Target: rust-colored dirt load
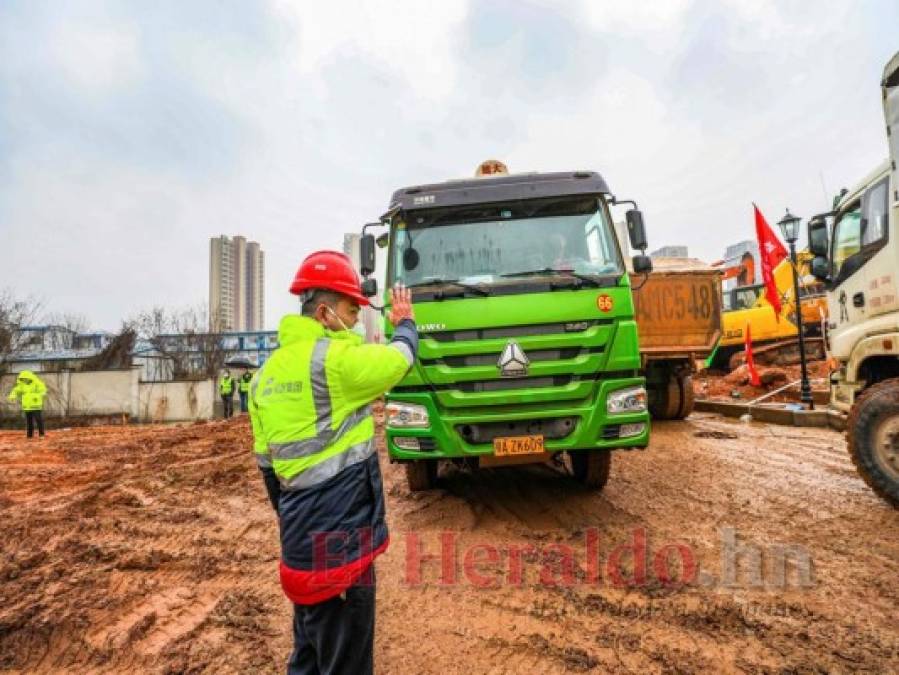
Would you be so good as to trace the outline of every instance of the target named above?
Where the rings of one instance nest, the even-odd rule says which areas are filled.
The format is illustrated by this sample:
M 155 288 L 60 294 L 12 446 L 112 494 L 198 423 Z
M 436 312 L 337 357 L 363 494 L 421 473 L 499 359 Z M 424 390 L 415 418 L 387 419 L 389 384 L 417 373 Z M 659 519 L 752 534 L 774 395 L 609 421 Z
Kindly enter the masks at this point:
M 401 468 L 382 459 L 392 535 L 391 549 L 379 559 L 376 670 L 383 673 L 891 672 L 899 661 L 899 588 L 899 513 L 875 497 L 853 471 L 842 436 L 832 431 L 747 425 L 695 413 L 688 421 L 655 424 L 649 450 L 616 454 L 610 482 L 602 494 L 587 492 L 553 466 L 468 471 L 443 469 L 437 491 L 410 494 Z M 225 422 L 176 426 L 113 427 L 52 431 L 45 440 L 26 441 L 22 433 L 0 432 L 0 672 L 282 673 L 290 645 L 290 609 L 277 581 L 277 526 L 252 457 L 246 418 Z

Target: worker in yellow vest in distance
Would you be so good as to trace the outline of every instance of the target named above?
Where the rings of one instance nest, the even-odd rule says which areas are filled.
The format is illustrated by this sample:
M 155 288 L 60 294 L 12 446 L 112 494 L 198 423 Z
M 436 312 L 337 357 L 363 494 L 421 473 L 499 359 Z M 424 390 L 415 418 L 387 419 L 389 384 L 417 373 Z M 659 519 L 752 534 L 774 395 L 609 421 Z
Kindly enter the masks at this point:
M 250 389 L 250 384 L 252 380 L 252 375 L 248 370 L 244 370 L 238 384 L 238 392 L 239 394 L 241 413 L 248 413 L 248 397 Z
M 35 425 L 41 438 L 45 435 L 42 413 L 43 403 L 47 390 L 45 383 L 35 374 L 31 371 L 26 370 L 19 373 L 15 384 L 8 397 L 9 402 L 19 401 L 26 418 L 27 437 L 32 439 Z
M 223 402 L 224 414 L 225 419 L 233 416 L 233 396 L 235 388 L 235 383 L 228 370 L 225 370 L 219 382 L 219 392 Z

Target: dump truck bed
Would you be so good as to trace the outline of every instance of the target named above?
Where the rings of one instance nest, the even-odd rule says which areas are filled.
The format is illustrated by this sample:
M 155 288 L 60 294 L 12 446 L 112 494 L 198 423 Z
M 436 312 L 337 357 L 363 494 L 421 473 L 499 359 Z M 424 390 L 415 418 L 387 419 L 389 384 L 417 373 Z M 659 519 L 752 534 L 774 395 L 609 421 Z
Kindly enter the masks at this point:
M 641 353 L 644 361 L 673 358 L 704 358 L 712 352 L 721 334 L 721 292 L 720 271 L 696 259 L 684 258 L 653 258 L 654 270 L 644 284 L 642 276 L 632 274 L 631 278 Z

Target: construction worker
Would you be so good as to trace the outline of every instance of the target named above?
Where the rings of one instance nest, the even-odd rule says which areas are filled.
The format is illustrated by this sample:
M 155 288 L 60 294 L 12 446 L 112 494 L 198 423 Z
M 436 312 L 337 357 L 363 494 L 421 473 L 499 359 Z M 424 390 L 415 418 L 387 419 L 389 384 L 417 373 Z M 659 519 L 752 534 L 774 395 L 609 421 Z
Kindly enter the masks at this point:
M 37 426 L 40 438 L 45 436 L 44 423 L 42 413 L 43 403 L 47 390 L 45 383 L 35 374 L 31 371 L 26 370 L 19 373 L 15 385 L 7 398 L 11 402 L 19 400 L 26 419 L 27 437 L 32 439 L 35 426 Z
M 224 412 L 224 416 L 226 419 L 233 416 L 233 397 L 235 386 L 234 380 L 231 376 L 229 371 L 225 370 L 219 382 L 219 392 L 223 402 Z
M 249 404 L 256 456 L 271 502 L 279 516 L 281 545 L 280 579 L 284 592 L 294 604 L 294 647 L 288 663 L 288 673 L 372 673 L 375 605 L 374 559 L 388 548 L 382 480 L 375 445 L 371 403 L 402 379 L 414 362 L 419 344 L 408 289 L 398 287 L 392 290 L 389 320 L 396 328 L 390 344 L 366 344 L 353 329 L 362 306 L 370 304 L 361 291 L 359 279 L 347 255 L 322 250 L 305 258 L 289 291 L 301 297 L 301 315 L 286 315 L 279 324 L 279 347 L 252 379 Z
M 245 369 L 239 381 L 238 385 L 241 413 L 248 413 L 248 397 L 250 388 L 250 384 L 252 379 L 252 375 L 249 371 Z

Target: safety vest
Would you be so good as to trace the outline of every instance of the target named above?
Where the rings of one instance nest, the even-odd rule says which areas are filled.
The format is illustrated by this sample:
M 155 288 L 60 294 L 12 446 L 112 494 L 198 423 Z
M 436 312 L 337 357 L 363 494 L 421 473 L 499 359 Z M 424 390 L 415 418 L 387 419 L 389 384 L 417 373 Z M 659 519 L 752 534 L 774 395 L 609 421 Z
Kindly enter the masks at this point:
M 250 384 L 252 380 L 252 376 L 248 373 L 245 373 L 239 381 L 239 391 L 242 393 L 248 393 L 250 389 Z
M 228 376 L 229 377 L 222 377 L 219 383 L 219 390 L 221 395 L 228 395 L 232 394 L 234 386 L 234 381 L 232 377 Z
M 32 372 L 27 370 L 18 373 L 16 384 L 11 391 L 8 397 L 9 401 L 13 402 L 20 398 L 22 410 L 26 412 L 39 411 L 43 409 L 43 403 L 47 390 L 46 386 L 43 381 Z
M 309 318 L 293 315 L 283 318 L 279 331 L 280 346 L 252 378 L 249 405 L 256 460 L 263 469 L 273 468 L 282 486 L 279 505 L 281 549 L 280 578 L 285 595 L 294 603 L 307 605 L 322 602 L 350 587 L 388 546 L 389 540 L 380 470 L 374 444 L 374 424 L 369 403 L 399 382 L 414 362 L 414 351 L 401 342 L 388 345 L 364 344 L 358 335 L 349 331 L 331 332 Z
M 254 448 L 259 466 L 272 466 L 284 489 L 299 489 L 311 487 L 334 476 L 343 468 L 365 459 L 374 452 L 374 425 L 369 404 L 399 382 L 411 366 L 412 355 L 394 345 L 365 344 L 359 335 L 351 331 L 327 332 L 322 325 L 307 317 L 288 315 L 282 321 L 279 331 L 280 346 L 255 375 L 251 384 L 249 409 L 254 432 Z

